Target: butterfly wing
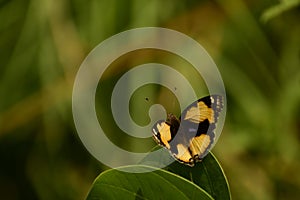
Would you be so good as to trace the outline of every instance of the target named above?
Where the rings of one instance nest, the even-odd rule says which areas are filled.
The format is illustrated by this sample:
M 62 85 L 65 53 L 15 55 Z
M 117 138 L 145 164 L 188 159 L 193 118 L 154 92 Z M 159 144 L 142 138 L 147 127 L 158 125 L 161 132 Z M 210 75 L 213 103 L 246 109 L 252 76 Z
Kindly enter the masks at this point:
M 159 121 L 153 126 L 152 130 L 153 136 L 156 142 L 170 151 L 171 155 L 177 160 L 188 165 L 193 166 L 194 162 L 192 156 L 189 151 L 188 146 L 189 148 L 189 141 L 186 140 L 186 138 L 182 132 L 178 131 L 180 123 L 180 122 L 176 116 L 172 114 L 169 114 L 166 121 L 161 120 Z
M 168 114 L 167 121 L 161 120 L 156 123 L 155 124 L 152 129 L 153 136 L 156 141 L 159 145 L 163 146 L 170 150 L 170 142 L 175 136 L 177 134 L 180 123 L 180 122 L 176 116 L 172 114 Z
M 172 138 L 171 131 L 171 126 L 164 121 L 165 120 L 161 120 L 157 122 L 156 122 L 152 129 L 152 131 L 153 137 L 158 144 L 168 149 L 170 149 L 170 145 L 169 142 L 170 142 Z
M 219 95 L 210 95 L 212 96 L 207 96 L 198 100 L 194 102 L 185 109 L 182 113 L 181 118 L 180 116 L 181 124 L 178 132 L 184 132 L 185 136 L 189 142 L 189 151 L 193 159 L 199 161 L 207 154 L 210 147 L 214 141 L 216 124 L 218 119 L 219 114 L 222 110 L 223 106 L 223 97 Z
M 190 105 L 183 111 L 181 116 L 180 119 L 185 120 L 189 122 L 196 123 L 200 123 L 206 120 L 211 124 L 215 124 L 220 113 L 223 107 L 223 97 L 219 95 L 210 95 L 212 96 L 207 96 L 200 99 L 194 102 Z

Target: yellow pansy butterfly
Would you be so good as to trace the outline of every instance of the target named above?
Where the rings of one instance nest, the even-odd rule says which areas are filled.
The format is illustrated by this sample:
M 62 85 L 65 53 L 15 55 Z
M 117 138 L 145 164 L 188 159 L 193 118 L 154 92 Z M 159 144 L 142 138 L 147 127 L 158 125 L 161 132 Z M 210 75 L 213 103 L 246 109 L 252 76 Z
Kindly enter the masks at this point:
M 193 167 L 195 163 L 201 161 L 208 152 L 215 138 L 215 129 L 219 114 L 222 110 L 223 106 L 223 97 L 219 95 L 210 95 L 202 98 L 194 102 L 183 111 L 179 119 L 173 114 L 168 114 L 166 121 L 162 120 L 158 121 L 152 128 L 153 137 L 158 144 L 168 149 L 173 157 L 180 162 Z

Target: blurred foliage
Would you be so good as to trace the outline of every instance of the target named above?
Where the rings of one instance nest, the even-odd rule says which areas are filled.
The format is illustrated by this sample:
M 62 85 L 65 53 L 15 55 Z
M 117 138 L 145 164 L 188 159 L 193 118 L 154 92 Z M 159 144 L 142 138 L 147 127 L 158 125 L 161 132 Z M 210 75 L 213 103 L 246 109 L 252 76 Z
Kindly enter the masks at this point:
M 300 195 L 300 144 L 300 23 L 299 1 L 284 1 L 280 4 L 275 0 L 261 1 L 232 0 L 226 1 L 166 0 L 82 1 L 76 0 L 46 1 L 30 0 L 0 0 L 0 57 L 1 61 L 0 74 L 0 199 L 84 199 L 95 177 L 108 167 L 103 166 L 87 152 L 77 136 L 72 117 L 71 105 L 72 85 L 77 71 L 85 56 L 101 41 L 121 31 L 133 28 L 147 26 L 157 26 L 175 29 L 192 37 L 205 47 L 217 64 L 224 80 L 227 92 L 228 104 L 227 120 L 222 134 L 213 151 L 222 165 L 229 180 L 233 199 L 297 199 Z M 159 53 L 143 53 L 144 57 L 137 52 L 114 64 L 99 83 L 105 90 L 97 95 L 98 115 L 112 115 L 105 105 L 109 101 L 111 89 L 118 78 L 131 67 L 141 63 L 157 61 L 176 66 L 190 78 L 195 86 L 198 81 L 202 84 L 201 78 L 194 78 L 190 68 L 180 67 L 182 62 L 177 60 L 171 55 L 154 55 Z M 178 105 L 170 90 L 147 86 L 138 90 L 132 102 L 132 112 L 143 112 L 136 117 L 140 124 L 147 123 L 147 117 L 141 118 L 153 102 L 161 103 L 169 110 L 178 114 Z M 119 145 L 130 150 L 143 151 L 144 142 L 127 139 L 121 141 L 111 138 Z M 113 123 L 107 127 L 119 131 L 108 116 L 101 124 Z M 204 96 L 206 89 L 199 89 L 199 97 Z M 146 146 L 150 148 L 154 143 L 149 139 Z M 100 103 L 100 96 L 108 98 Z

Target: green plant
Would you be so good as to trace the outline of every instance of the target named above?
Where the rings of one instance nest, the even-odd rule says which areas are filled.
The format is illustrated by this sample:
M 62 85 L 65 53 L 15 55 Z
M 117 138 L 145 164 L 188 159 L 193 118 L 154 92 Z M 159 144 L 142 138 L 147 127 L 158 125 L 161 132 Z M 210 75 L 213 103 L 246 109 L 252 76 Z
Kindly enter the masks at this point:
M 177 162 L 173 163 L 164 169 L 156 169 L 152 167 L 143 165 L 136 165 L 121 167 L 117 169 L 111 169 L 103 172 L 96 178 L 86 200 L 99 199 L 200 199 L 204 200 L 209 199 L 219 200 L 217 199 L 227 200 L 231 199 L 229 187 L 226 177 L 220 165 L 212 153 L 209 153 L 203 160 L 202 162 L 198 163 L 193 167 L 186 166 Z M 155 171 L 144 173 L 133 173 L 123 172 L 125 171 L 138 171 L 142 169 L 150 169 Z

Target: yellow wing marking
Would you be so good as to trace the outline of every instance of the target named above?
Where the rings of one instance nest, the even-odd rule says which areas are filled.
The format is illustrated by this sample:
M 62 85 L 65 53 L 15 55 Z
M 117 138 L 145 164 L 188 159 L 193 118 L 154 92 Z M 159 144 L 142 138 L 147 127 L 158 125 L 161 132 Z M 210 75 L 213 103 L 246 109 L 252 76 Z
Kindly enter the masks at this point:
M 166 148 L 170 149 L 170 146 L 168 142 L 172 139 L 171 138 L 170 126 L 164 122 L 160 124 L 157 124 L 157 128 L 160 134 L 160 138 L 162 143 L 164 144 Z
M 187 112 L 184 118 L 184 120 L 188 120 L 194 122 L 194 123 L 198 123 L 203 121 L 207 118 L 210 123 L 214 123 L 215 122 L 214 117 L 214 111 L 213 109 L 208 107 L 204 102 L 201 101 L 197 103 L 197 107 L 195 106 L 190 108 Z
M 201 134 L 200 136 L 197 136 L 192 139 L 189 147 L 191 151 L 193 157 L 197 155 L 200 157 L 204 154 L 211 142 L 210 136 L 209 136 L 205 134 Z
M 190 159 L 192 158 L 190 153 L 189 152 L 187 147 L 182 144 L 177 144 L 177 148 L 178 154 L 175 154 L 173 155 L 181 161 L 186 163 L 190 163 L 191 160 Z

